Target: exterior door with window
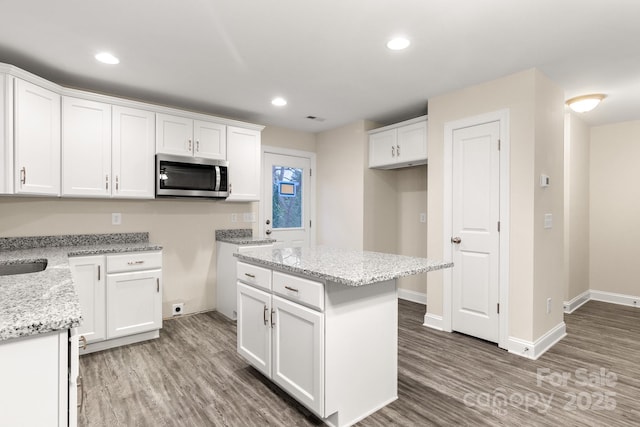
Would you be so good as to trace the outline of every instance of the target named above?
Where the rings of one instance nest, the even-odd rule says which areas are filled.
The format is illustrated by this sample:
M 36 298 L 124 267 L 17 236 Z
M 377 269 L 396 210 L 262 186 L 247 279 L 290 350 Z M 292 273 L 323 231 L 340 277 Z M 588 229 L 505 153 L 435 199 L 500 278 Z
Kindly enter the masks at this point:
M 270 153 L 266 152 L 263 157 L 264 161 L 263 176 L 265 185 L 263 200 L 263 214 L 265 235 L 276 240 L 275 247 L 308 246 L 310 242 L 310 194 L 311 162 L 309 158 Z

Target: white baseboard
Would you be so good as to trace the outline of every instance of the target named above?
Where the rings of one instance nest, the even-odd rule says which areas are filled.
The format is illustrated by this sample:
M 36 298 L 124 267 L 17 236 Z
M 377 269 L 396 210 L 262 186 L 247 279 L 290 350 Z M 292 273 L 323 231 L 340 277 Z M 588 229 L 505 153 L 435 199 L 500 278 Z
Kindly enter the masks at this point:
M 543 354 L 554 345 L 566 336 L 566 326 L 564 322 L 562 322 L 533 342 L 531 342 L 514 337 L 509 337 L 508 342 L 508 352 L 534 360 L 538 359 Z
M 436 315 L 428 313 L 426 313 L 424 317 L 424 321 L 423 325 L 425 326 L 436 330 L 443 331 L 443 317 L 441 316 Z
M 398 288 L 398 298 L 409 301 L 426 305 L 427 299 L 426 294 L 415 291 Z
M 569 301 L 565 301 L 563 304 L 564 308 L 564 312 L 569 314 L 573 312 L 591 299 L 591 291 L 587 290 Z
M 590 299 L 592 300 L 605 302 L 610 303 L 635 307 L 640 307 L 640 297 L 615 293 L 607 292 L 603 291 L 591 290 L 590 293 Z

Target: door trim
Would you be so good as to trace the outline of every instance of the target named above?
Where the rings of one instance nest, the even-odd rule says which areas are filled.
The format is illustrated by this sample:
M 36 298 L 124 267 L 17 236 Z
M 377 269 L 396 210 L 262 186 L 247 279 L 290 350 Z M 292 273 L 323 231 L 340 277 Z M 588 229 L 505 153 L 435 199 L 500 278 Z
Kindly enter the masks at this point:
M 285 148 L 263 145 L 261 149 L 262 170 L 264 170 L 264 157 L 266 153 L 296 157 L 309 158 L 313 175 L 310 180 L 310 191 L 311 191 L 309 203 L 310 215 L 309 217 L 312 224 L 310 228 L 310 246 L 315 246 L 316 242 L 316 234 L 315 230 L 317 222 L 316 217 L 315 199 L 316 191 L 316 166 L 316 153 L 307 151 Z M 261 196 L 258 218 L 259 216 L 259 221 L 258 230 L 259 236 L 265 236 L 265 222 L 262 196 L 264 195 L 265 187 L 265 181 L 261 180 L 260 196 Z
M 509 325 L 509 265 L 510 201 L 510 155 L 509 108 L 492 112 L 445 123 L 444 128 L 444 152 L 443 211 L 443 259 L 450 262 L 453 258 L 453 249 L 450 239 L 452 235 L 452 210 L 453 196 L 452 192 L 453 170 L 453 134 L 455 130 L 497 121 L 500 123 L 500 185 L 499 192 L 500 196 L 499 211 L 500 230 L 499 271 L 499 301 L 501 314 L 499 320 L 499 338 L 498 347 L 508 349 Z M 442 330 L 452 332 L 452 269 L 444 269 L 443 274 L 443 316 Z

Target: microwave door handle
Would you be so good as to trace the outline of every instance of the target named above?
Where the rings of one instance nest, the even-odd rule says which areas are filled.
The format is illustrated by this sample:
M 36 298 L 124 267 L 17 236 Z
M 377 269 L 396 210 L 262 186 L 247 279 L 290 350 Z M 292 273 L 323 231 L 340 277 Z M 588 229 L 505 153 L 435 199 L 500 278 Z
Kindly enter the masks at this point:
M 215 166 L 215 172 L 216 178 L 215 187 L 215 191 L 220 191 L 221 177 L 221 173 L 220 168 L 219 166 Z

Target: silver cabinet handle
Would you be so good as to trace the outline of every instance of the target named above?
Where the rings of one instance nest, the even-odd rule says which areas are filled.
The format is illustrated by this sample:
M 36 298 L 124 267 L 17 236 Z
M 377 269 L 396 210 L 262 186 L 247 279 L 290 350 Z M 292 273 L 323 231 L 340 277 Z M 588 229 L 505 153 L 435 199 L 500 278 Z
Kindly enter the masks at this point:
M 190 138 L 188 141 L 188 150 L 191 151 L 192 151 L 192 141 Z
M 101 279 L 101 267 L 102 266 L 98 265 L 98 271 L 97 280 L 100 281 Z
M 289 286 L 285 286 L 285 290 L 286 289 L 290 291 L 298 293 L 300 291 L 297 289 L 293 288 Z
M 130 261 L 126 263 L 129 265 L 139 265 L 144 263 L 144 261 L 143 260 L 140 260 L 136 261 Z
M 78 393 L 80 396 L 80 403 L 77 404 L 77 407 L 80 412 L 82 411 L 84 403 L 84 386 L 83 379 L 82 375 L 78 375 L 77 380 L 77 385 Z
M 232 193 L 232 185 L 233 184 L 229 183 L 229 195 L 233 194 Z
M 271 327 L 274 327 L 275 325 L 274 317 L 275 311 L 274 309 L 271 309 Z
M 265 303 L 263 311 L 263 315 L 264 325 L 267 325 L 268 321 L 267 317 L 268 309 L 267 305 Z
M 79 338 L 79 348 L 83 349 L 81 350 L 86 350 L 87 346 L 87 341 L 85 336 L 81 335 Z
M 157 293 L 161 292 L 160 291 L 160 287 L 159 278 L 156 279 L 157 283 Z
M 109 186 L 109 175 L 107 174 L 105 178 L 105 190 L 108 190 Z
M 461 242 L 461 238 L 459 237 L 452 237 L 451 240 L 452 243 L 456 244 L 460 244 Z
M 392 153 L 392 157 L 395 157 L 395 146 L 392 146 L 391 153 Z
M 22 167 L 20 171 L 20 176 L 21 176 L 20 180 L 21 184 L 26 184 L 26 167 Z
M 119 178 L 117 174 L 115 180 L 116 187 L 116 191 L 120 190 L 119 189 Z
M 400 148 L 399 143 L 396 147 L 396 152 L 397 156 L 400 156 Z
M 246 276 L 250 278 L 254 278 L 257 276 L 253 275 L 255 274 L 245 273 L 245 277 Z
M 197 152 L 201 151 L 199 149 L 199 140 L 196 140 L 196 152 Z

